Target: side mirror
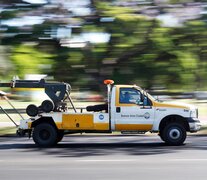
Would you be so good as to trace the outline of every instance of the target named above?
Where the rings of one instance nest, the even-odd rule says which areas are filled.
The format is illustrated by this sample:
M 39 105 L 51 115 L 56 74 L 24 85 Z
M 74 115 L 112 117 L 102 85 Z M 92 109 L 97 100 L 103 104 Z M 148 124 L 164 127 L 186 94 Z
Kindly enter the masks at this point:
M 146 96 L 142 95 L 141 96 L 141 100 L 138 104 L 142 106 L 147 106 L 148 104 L 148 98 Z
M 139 102 L 137 102 L 138 105 L 143 106 L 144 106 L 144 100 L 145 98 L 143 94 L 141 94 L 140 97 L 141 98 Z
M 145 95 L 141 94 L 141 102 L 144 102 L 145 97 L 143 96 Z

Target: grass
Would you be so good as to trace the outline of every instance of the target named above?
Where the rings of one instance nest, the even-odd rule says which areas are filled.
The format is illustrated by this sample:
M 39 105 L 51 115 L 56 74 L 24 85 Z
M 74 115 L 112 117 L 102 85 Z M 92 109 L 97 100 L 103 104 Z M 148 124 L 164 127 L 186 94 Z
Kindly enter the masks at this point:
M 7 135 L 12 135 L 16 134 L 16 132 L 17 128 L 15 127 L 3 127 L 1 128 L 0 129 L 0 136 Z

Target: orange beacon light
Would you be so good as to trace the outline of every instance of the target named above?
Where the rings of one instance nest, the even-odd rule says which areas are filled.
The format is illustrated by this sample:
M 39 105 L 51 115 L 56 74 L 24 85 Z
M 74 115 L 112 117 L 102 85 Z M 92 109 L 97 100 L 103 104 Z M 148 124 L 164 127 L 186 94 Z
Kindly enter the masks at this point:
M 108 85 L 111 84 L 109 85 L 114 84 L 114 81 L 109 79 L 108 79 L 106 80 L 104 80 L 104 84 L 107 85 Z

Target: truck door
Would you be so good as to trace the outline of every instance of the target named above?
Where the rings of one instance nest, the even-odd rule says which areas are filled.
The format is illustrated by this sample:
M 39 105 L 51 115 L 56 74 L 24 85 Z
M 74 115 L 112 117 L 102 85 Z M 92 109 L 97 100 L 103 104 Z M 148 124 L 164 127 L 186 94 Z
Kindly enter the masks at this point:
M 148 131 L 152 129 L 154 118 L 154 109 L 150 100 L 146 95 L 142 95 L 140 91 L 138 89 L 134 88 L 120 88 L 122 87 L 118 88 L 116 92 L 115 115 L 114 114 L 115 120 L 115 130 L 119 130 L 119 131 L 123 130 L 130 131 L 134 130 L 141 131 Z

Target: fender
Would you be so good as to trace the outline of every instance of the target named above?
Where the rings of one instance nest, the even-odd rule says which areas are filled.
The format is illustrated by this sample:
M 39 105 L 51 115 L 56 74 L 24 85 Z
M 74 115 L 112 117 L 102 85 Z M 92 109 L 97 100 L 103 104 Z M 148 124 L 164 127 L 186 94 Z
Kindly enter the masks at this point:
M 188 118 L 186 118 L 182 116 L 176 114 L 165 116 L 163 119 L 162 118 L 157 129 L 159 131 L 164 128 L 167 124 L 171 122 L 175 122 L 183 124 L 186 130 L 189 131 L 190 129 L 188 122 Z

